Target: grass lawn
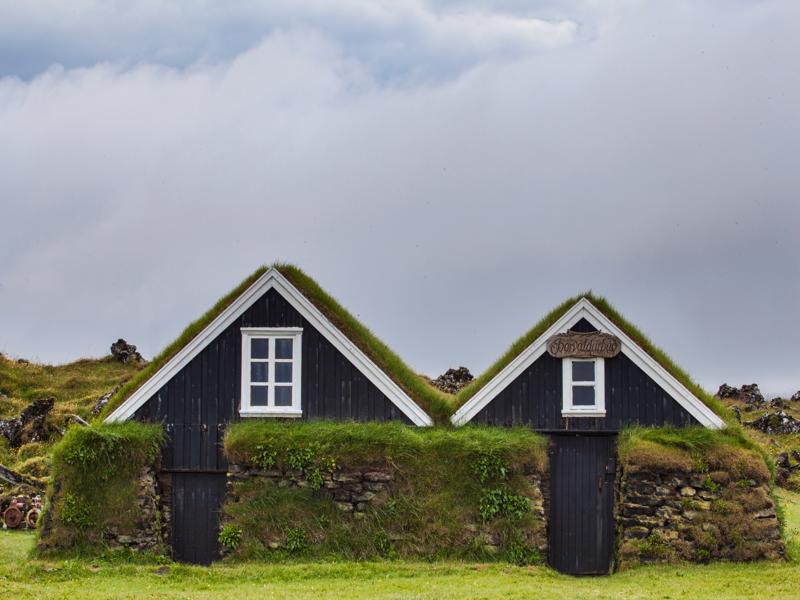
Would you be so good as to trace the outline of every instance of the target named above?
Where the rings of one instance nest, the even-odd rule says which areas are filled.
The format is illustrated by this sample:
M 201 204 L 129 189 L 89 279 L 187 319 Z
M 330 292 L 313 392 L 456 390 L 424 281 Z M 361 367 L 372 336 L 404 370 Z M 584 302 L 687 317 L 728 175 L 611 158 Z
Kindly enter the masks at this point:
M 652 566 L 633 569 L 608 577 L 576 578 L 561 575 L 543 567 L 515 567 L 497 564 L 385 562 L 361 563 L 302 563 L 279 565 L 248 563 L 223 563 L 207 568 L 168 564 L 89 560 L 41 560 L 27 558 L 35 539 L 32 534 L 0 531 L 0 598 L 24 599 L 29 598 L 146 598 L 150 599 L 229 598 L 238 600 L 272 598 L 373 600 L 405 598 L 418 599 L 538 599 L 625 598 L 631 600 L 647 598 L 670 599 L 800 599 L 800 566 L 797 555 L 800 532 L 800 495 L 782 492 L 787 515 L 787 531 L 794 539 L 791 544 L 794 562 L 774 563 Z

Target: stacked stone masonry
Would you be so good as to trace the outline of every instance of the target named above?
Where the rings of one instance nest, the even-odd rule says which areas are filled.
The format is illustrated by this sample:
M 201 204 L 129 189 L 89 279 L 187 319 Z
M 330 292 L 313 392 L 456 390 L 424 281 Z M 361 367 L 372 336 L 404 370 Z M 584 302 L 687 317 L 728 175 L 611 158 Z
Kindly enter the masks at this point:
M 128 548 L 141 551 L 163 552 L 166 544 L 165 533 L 170 528 L 164 518 L 169 508 L 163 505 L 161 491 L 160 478 L 152 467 L 146 467 L 139 478 L 137 496 L 138 518 L 132 531 L 120 531 L 114 527 L 110 527 L 105 531 L 104 536 L 106 542 L 110 548 Z
M 617 512 L 619 555 L 621 565 L 679 560 L 698 562 L 723 559 L 741 561 L 782 558 L 786 555 L 774 503 L 769 492 L 769 483 L 747 479 L 734 479 L 725 470 L 707 473 L 655 472 L 643 470 L 621 472 Z
M 395 479 L 390 470 L 370 469 L 362 471 L 339 471 L 323 474 L 322 489 L 332 496 L 340 510 L 351 513 L 357 517 L 363 514 L 371 502 L 384 503 L 389 497 L 388 486 Z M 263 469 L 248 466 L 230 465 L 228 473 L 228 500 L 237 501 L 233 484 L 236 481 L 258 478 L 267 479 L 279 487 L 309 488 L 311 485 L 303 471 L 291 470 Z
M 377 467 L 373 466 L 359 470 L 336 471 L 324 475 L 320 491 L 333 499 L 338 509 L 357 518 L 362 518 L 369 507 L 386 503 L 392 495 L 395 476 L 391 466 Z M 250 465 L 229 465 L 226 503 L 240 501 L 236 494 L 236 482 L 263 477 L 279 487 L 307 488 L 312 487 L 303 471 L 270 469 L 266 470 Z M 548 480 L 535 473 L 526 473 L 531 491 L 528 501 L 539 526 L 532 531 L 523 532 L 523 541 L 538 549 L 542 556 L 546 556 L 547 542 L 546 518 L 548 507 Z M 465 537 L 477 539 L 490 552 L 499 551 L 502 542 L 492 530 L 477 520 L 476 523 L 464 523 Z M 269 544 L 274 550 L 281 546 L 276 540 Z

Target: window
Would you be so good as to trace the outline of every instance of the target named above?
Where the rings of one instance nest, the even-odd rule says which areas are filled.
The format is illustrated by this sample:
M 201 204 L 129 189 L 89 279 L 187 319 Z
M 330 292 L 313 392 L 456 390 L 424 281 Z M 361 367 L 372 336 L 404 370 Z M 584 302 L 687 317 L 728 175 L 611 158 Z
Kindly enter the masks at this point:
M 302 328 L 242 328 L 242 381 L 240 415 L 245 416 L 298 416 L 302 415 L 300 382 L 302 348 L 301 344 Z
M 600 358 L 590 359 L 580 359 L 566 358 L 562 360 L 563 370 L 563 399 L 562 416 L 605 416 L 604 396 L 605 392 L 604 379 L 604 359 Z

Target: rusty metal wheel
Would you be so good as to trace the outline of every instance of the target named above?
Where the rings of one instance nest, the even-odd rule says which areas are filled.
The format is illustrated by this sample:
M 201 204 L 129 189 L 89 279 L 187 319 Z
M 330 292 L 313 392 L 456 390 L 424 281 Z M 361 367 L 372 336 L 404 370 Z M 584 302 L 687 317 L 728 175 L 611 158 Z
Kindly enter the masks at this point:
M 21 510 L 15 505 L 11 505 L 4 511 L 3 516 L 3 520 L 7 528 L 12 529 L 16 529 L 21 525 L 23 517 Z
M 40 513 L 39 509 L 33 508 L 26 513 L 25 520 L 26 524 L 29 529 L 36 529 Z

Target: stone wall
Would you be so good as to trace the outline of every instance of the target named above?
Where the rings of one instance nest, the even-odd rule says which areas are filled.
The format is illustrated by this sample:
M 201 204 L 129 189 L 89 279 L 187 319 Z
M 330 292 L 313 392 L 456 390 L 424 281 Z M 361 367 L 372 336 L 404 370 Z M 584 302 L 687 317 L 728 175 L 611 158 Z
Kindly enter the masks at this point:
M 145 467 L 137 482 L 138 489 L 136 499 L 138 511 L 137 519 L 132 530 L 120 531 L 118 527 L 110 526 L 104 533 L 104 540 L 111 549 L 128 548 L 139 551 L 164 552 L 165 548 L 163 513 L 161 503 L 161 491 L 156 471 L 151 467 Z
M 145 551 L 164 553 L 167 546 L 165 535 L 164 511 L 161 502 L 162 495 L 158 477 L 155 469 L 149 466 L 144 468 L 137 480 L 136 505 L 136 518 L 131 527 L 122 528 L 113 524 L 105 524 L 102 529 L 102 541 L 108 548 L 115 549 L 126 548 L 137 551 Z M 56 549 L 64 549 L 65 540 L 54 534 L 53 514 L 51 509 L 45 511 L 40 523 L 40 531 L 38 548 L 41 552 Z M 62 492 L 60 482 L 56 480 L 50 500 L 51 504 L 58 503 Z
M 332 497 L 341 511 L 351 513 L 357 518 L 361 516 L 371 504 L 384 504 L 389 498 L 389 487 L 394 478 L 394 473 L 389 467 L 358 470 L 339 471 L 322 474 L 322 490 Z M 255 478 L 263 478 L 282 488 L 309 488 L 311 484 L 303 471 L 288 470 L 284 471 L 275 469 L 266 470 L 251 466 L 230 465 L 228 473 L 227 496 L 226 501 L 235 502 L 239 500 L 235 492 L 234 482 Z
M 358 469 L 337 470 L 332 473 L 322 474 L 322 483 L 318 493 L 329 496 L 339 510 L 355 519 L 363 519 L 370 508 L 384 505 L 389 502 L 397 491 L 398 484 L 394 467 L 387 465 L 378 467 L 374 465 Z M 269 481 L 273 485 L 283 488 L 305 488 L 314 487 L 303 471 L 272 469 L 267 470 L 251 465 L 229 465 L 226 506 L 241 500 L 237 493 L 237 483 L 258 479 Z M 524 544 L 537 550 L 544 559 L 547 555 L 547 536 L 546 517 L 548 509 L 549 491 L 548 479 L 537 473 L 525 473 L 531 492 L 527 499 L 536 524 L 535 528 L 520 530 L 520 539 Z M 503 540 L 492 527 L 478 520 L 463 523 L 463 543 L 482 546 L 487 553 L 492 554 L 502 551 Z M 284 542 L 276 537 L 267 543 L 270 549 L 277 550 L 283 548 Z M 390 533 L 389 540 L 396 541 Z M 229 552 L 222 548 L 223 555 Z
M 712 471 L 708 473 L 663 472 L 622 468 L 621 472 L 617 510 L 619 557 L 621 566 L 643 563 L 682 560 L 697 562 L 724 559 L 740 561 L 781 558 L 786 555 L 773 500 L 769 493 L 769 482 L 750 479 L 735 479 L 727 471 Z

